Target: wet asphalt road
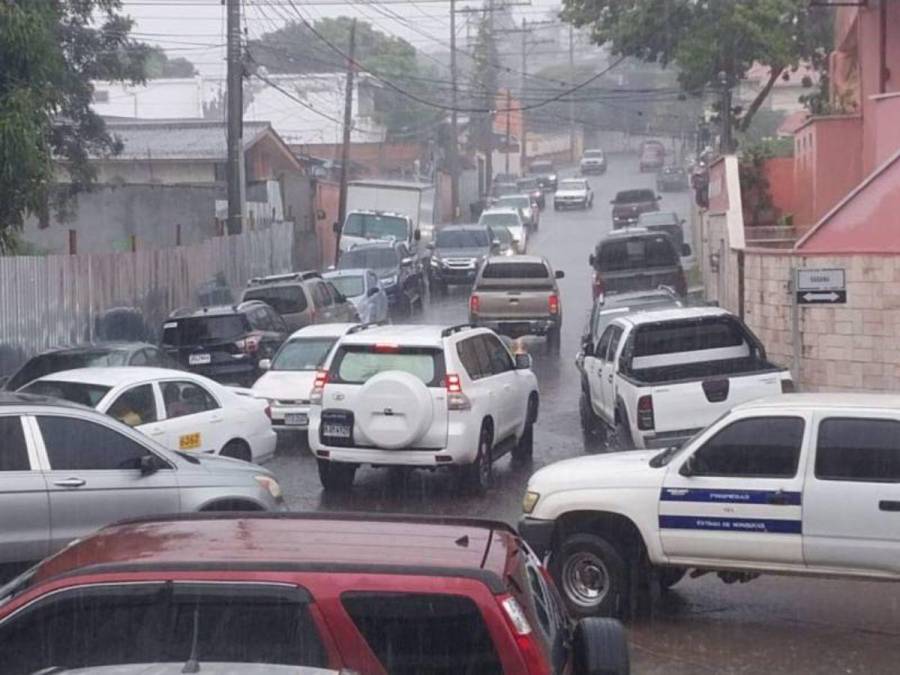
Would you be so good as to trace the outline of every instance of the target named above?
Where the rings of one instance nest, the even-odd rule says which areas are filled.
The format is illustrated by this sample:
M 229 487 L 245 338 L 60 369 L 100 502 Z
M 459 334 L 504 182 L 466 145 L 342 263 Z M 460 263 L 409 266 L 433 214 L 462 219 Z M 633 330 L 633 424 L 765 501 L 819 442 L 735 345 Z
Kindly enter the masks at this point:
M 766 576 L 745 584 L 727 586 L 712 575 L 682 581 L 655 607 L 652 617 L 629 624 L 633 671 L 638 674 L 673 675 L 704 673 L 829 674 L 833 673 L 900 674 L 900 585 Z M 344 495 L 325 495 L 320 488 L 314 460 L 304 448 L 280 447 L 278 455 L 267 465 L 280 479 L 289 507 L 296 510 L 369 511 L 462 515 L 500 519 L 515 525 L 528 476 L 543 465 L 584 453 L 578 417 L 578 373 L 572 362 L 590 305 L 590 270 L 586 260 L 596 241 L 611 228 L 609 201 L 618 189 L 655 186 L 652 174 L 639 174 L 635 156 L 611 156 L 608 174 L 588 177 L 595 192 L 594 210 L 554 213 L 549 199 L 539 230 L 530 241 L 528 252 L 547 256 L 555 268 L 567 272 L 561 284 L 564 322 L 560 355 L 551 355 L 540 338 L 524 340 L 533 356 L 541 390 L 541 414 L 535 429 L 535 459 L 530 467 L 513 466 L 505 457 L 494 466 L 494 487 L 485 499 L 459 495 L 447 473 L 415 472 L 411 474 L 366 468 L 358 470 L 353 491 Z M 416 322 L 451 324 L 466 321 L 468 292 L 460 288 L 428 306 Z M 691 242 L 688 193 L 664 193 L 660 209 L 678 211 L 689 221 L 685 240 Z

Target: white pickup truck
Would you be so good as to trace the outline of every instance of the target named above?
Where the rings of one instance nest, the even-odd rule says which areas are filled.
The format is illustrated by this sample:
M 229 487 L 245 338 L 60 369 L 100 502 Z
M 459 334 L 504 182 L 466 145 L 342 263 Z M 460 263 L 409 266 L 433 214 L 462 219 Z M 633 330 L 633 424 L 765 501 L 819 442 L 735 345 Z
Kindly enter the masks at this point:
M 601 454 L 561 461 L 537 471 L 529 480 L 518 530 L 540 557 L 549 557 L 549 566 L 570 608 L 579 616 L 627 614 L 648 591 L 668 588 L 693 568 L 692 577 L 714 570 L 726 583 L 749 580 L 762 573 L 838 576 L 900 581 L 900 396 L 867 394 L 787 394 L 740 405 L 678 449 Z
M 698 307 L 672 309 L 635 313 L 612 320 L 595 343 L 584 345 L 582 373 L 581 421 L 586 438 L 593 438 L 619 449 L 669 447 L 691 437 L 735 405 L 760 397 L 793 391 L 793 383 L 789 372 L 768 362 L 763 346 L 739 318 L 720 308 Z

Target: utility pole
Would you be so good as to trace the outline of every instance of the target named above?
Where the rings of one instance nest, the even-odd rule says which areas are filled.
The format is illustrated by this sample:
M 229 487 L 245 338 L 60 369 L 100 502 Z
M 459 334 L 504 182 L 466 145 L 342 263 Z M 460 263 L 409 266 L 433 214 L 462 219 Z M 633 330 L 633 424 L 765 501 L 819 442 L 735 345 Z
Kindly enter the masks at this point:
M 733 152 L 732 133 L 731 103 L 732 93 L 727 74 L 723 71 L 719 72 L 719 84 L 721 85 L 720 116 L 722 124 L 720 143 L 720 154 L 727 154 Z
M 350 152 L 352 121 L 352 111 L 355 65 L 355 44 L 356 18 L 351 21 L 347 67 L 343 127 L 343 137 L 341 161 L 338 220 L 335 226 L 335 250 L 334 261 L 336 266 L 340 256 L 340 246 L 341 232 L 346 216 L 348 171 L 350 159 Z
M 455 0 L 450 0 L 450 49 L 451 90 L 452 96 L 450 158 L 451 186 L 451 222 L 456 222 L 459 216 L 459 176 L 460 172 L 458 140 L 459 136 L 458 127 L 458 114 L 457 110 L 458 90 L 456 52 L 456 26 L 455 19 L 456 13 Z
M 494 109 L 496 105 L 496 91 L 489 92 L 491 99 L 488 105 L 489 109 L 487 123 L 488 132 L 486 139 L 485 152 L 486 156 L 485 161 L 485 165 L 487 181 L 486 192 L 490 193 L 493 183 L 494 176 L 493 169 L 494 133 Z M 488 29 L 489 45 L 494 45 L 494 0 L 488 0 Z M 490 47 L 487 52 L 491 56 L 495 56 L 496 50 Z M 489 64 L 487 68 L 492 68 L 495 66 Z
M 239 234 L 242 230 L 245 199 L 244 159 L 242 133 L 243 121 L 243 98 L 242 94 L 243 74 L 243 66 L 241 52 L 240 12 L 240 0 L 227 0 L 227 153 L 226 170 L 227 208 L 227 234 Z
M 511 91 L 509 87 L 507 87 L 506 94 L 506 116 L 505 139 L 505 150 L 504 154 L 505 160 L 505 173 L 510 174 L 510 155 L 511 133 Z
M 575 140 L 576 136 L 575 129 L 575 111 L 574 100 L 570 95 L 569 108 L 570 144 L 570 158 L 573 163 L 575 160 Z M 570 23 L 569 30 L 569 48 L 568 52 L 570 81 L 574 83 L 575 79 L 574 64 L 574 34 L 573 27 Z

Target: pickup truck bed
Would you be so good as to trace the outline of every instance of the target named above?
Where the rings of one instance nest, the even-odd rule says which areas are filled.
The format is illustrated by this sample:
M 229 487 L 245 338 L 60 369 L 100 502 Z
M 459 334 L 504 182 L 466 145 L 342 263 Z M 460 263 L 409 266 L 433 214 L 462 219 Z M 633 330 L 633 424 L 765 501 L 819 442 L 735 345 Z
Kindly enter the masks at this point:
M 673 365 L 623 371 L 620 375 L 637 386 L 669 384 L 677 384 L 682 382 L 712 378 L 748 376 L 782 371 L 783 369 L 763 359 L 748 357 L 749 358 L 732 359 Z

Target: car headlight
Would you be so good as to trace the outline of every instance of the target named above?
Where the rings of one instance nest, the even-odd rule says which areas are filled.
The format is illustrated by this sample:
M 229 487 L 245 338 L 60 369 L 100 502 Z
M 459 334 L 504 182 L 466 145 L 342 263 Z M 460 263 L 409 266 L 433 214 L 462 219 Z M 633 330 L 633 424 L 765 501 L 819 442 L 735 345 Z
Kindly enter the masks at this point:
M 254 477 L 256 481 L 268 491 L 272 498 L 278 501 L 282 501 L 283 497 L 282 489 L 277 481 L 270 476 L 264 475 L 255 475 Z
M 550 182 L 555 181 L 557 180 L 557 176 L 555 175 L 550 175 L 549 178 Z
M 525 514 L 531 514 L 539 500 L 540 496 L 539 493 L 531 491 L 527 491 L 523 499 L 522 509 Z
M 511 256 L 515 255 L 515 250 L 514 252 L 513 248 L 508 248 L 504 253 L 505 256 Z

